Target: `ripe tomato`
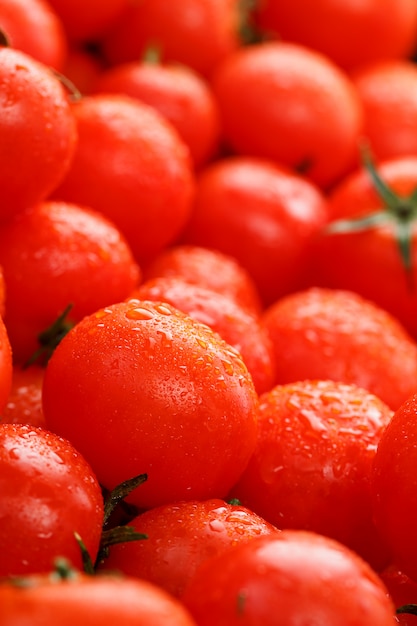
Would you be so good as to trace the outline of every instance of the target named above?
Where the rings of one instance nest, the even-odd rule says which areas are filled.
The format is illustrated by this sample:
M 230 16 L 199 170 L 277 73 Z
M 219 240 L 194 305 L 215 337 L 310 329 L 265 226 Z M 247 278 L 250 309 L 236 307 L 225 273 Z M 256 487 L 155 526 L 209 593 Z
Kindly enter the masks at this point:
M 12 376 L 11 390 L 8 396 L 6 405 L 0 414 L 0 423 L 12 423 L 25 424 L 40 427 L 45 427 L 45 421 L 42 408 L 42 388 L 44 373 L 44 368 L 35 364 L 30 367 L 24 368 L 18 366 L 14 366 Z
M 417 155 L 417 95 L 417 66 L 410 61 L 398 60 L 394 61 L 381 62 L 368 65 L 355 73 L 352 78 L 360 97 L 364 112 L 364 124 L 363 135 L 369 145 L 376 160 L 381 161 L 402 156 Z
M 417 582 L 417 556 L 414 538 L 417 516 L 417 501 L 415 483 L 415 468 L 417 461 L 417 435 L 415 425 L 417 413 L 417 395 L 412 395 L 395 413 L 381 437 L 374 462 L 374 469 L 372 489 L 375 523 L 380 533 L 392 552 L 393 560 L 402 571 Z
M 205 499 L 211 497 L 224 497 L 243 471 L 255 446 L 258 402 L 252 379 L 240 355 L 209 328 L 167 304 L 133 300 L 115 304 L 84 318 L 63 338 L 46 366 L 43 390 L 43 407 L 48 428 L 68 438 L 89 461 L 103 486 L 111 489 L 125 480 L 144 473 L 148 475 L 148 481 L 131 493 L 128 500 L 140 508 L 148 508 L 182 499 Z
M 416 605 L 417 595 L 417 582 L 412 580 L 395 565 L 390 565 L 383 570 L 379 575 L 386 586 L 395 605 L 396 609 L 412 604 Z M 417 615 L 404 612 L 397 615 L 398 623 L 402 626 L 417 626 Z
M 140 270 L 125 239 L 116 227 L 101 214 L 80 206 L 64 202 L 44 201 L 21 212 L 5 224 L 0 225 L 0 263 L 3 268 L 7 299 L 5 319 L 15 363 L 24 363 L 39 349 L 39 333 L 49 328 L 69 304 L 73 305 L 68 317 L 73 323 L 103 306 L 120 301 L 127 297 L 137 284 L 140 277 Z
M 77 137 L 75 120 L 67 96 L 61 83 L 48 68 L 23 52 L 0 46 L 0 186 L 2 190 L 2 201 L 0 209 L 0 220 L 5 220 L 25 208 L 45 198 L 59 183 L 68 169 L 74 152 Z
M 196 194 L 191 216 L 182 237 L 184 243 L 214 248 L 233 257 L 249 272 L 264 302 L 271 303 L 280 296 L 304 284 L 310 263 L 310 243 L 327 222 L 326 200 L 318 188 L 312 183 L 270 161 L 255 158 L 235 156 L 219 160 L 203 169 L 197 179 Z
M 92 92 L 96 81 L 103 70 L 103 60 L 99 54 L 74 43 L 72 43 L 69 47 L 62 72 L 67 79 L 76 87 L 82 95 L 87 95 Z
M 155 46 L 160 50 L 162 61 L 172 61 L 192 68 L 206 77 L 210 75 L 216 66 L 234 50 L 241 45 L 239 34 L 240 18 L 240 4 L 238 0 L 178 0 L 174 3 L 163 0 L 142 0 L 137 3 L 132 3 L 129 9 L 106 35 L 102 46 L 105 56 L 111 64 L 137 60 L 142 57 L 149 46 Z
M 257 24 L 271 37 L 278 37 L 282 40 L 296 42 L 321 52 L 348 71 L 375 61 L 409 57 L 414 51 L 417 38 L 417 6 L 414 0 L 370 0 L 358 3 L 354 0 L 313 0 L 260 0 L 255 11 Z
M 144 269 L 144 279 L 167 276 L 165 277 L 179 276 L 188 282 L 205 287 L 232 298 L 242 307 L 256 315 L 261 312 L 261 300 L 254 281 L 244 267 L 238 262 L 236 258 L 214 249 L 193 245 L 179 244 L 162 251 Z
M 147 582 L 115 576 L 98 576 L 94 577 L 79 573 L 70 572 L 67 578 L 59 579 L 54 573 L 48 577 L 28 577 L 24 579 L 27 584 L 14 584 L 13 581 L 0 584 L 0 617 L 2 626 L 15 626 L 19 623 L 34 626 L 52 626 L 58 623 L 62 626 L 112 626 L 116 623 L 121 626 L 196 626 L 186 609 L 179 602 L 157 587 Z
M 276 381 L 281 384 L 308 379 L 329 379 L 363 387 L 378 397 L 395 410 L 417 389 L 417 344 L 394 317 L 383 309 L 353 292 L 336 289 L 311 288 L 287 296 L 279 300 L 266 310 L 262 317 L 262 322 L 270 334 L 276 355 Z
M 381 434 L 392 416 L 392 411 L 380 399 L 361 388 L 338 382 L 322 380 L 305 381 L 284 385 L 279 385 L 261 396 L 257 447 L 246 469 L 231 494 L 245 505 L 278 527 L 309 530 L 331 537 L 349 546 L 378 569 L 387 563 L 387 553 L 373 523 L 370 499 L 370 487 L 372 464 Z
M 0 266 L 0 317 L 4 318 L 5 312 L 5 289 L 4 274 L 1 265 Z
M 417 226 L 417 204 L 414 196 L 417 188 L 417 155 L 392 159 L 379 164 L 377 172 L 369 159 L 365 167 L 352 174 L 334 188 L 329 200 L 329 213 L 330 227 L 322 232 L 315 242 L 313 255 L 317 285 L 352 290 L 373 301 L 399 319 L 410 333 L 417 338 Z
M 0 489 L 2 495 L 0 501 L 0 543 L 2 558 L 0 564 L 0 577 L 51 571 L 55 557 L 64 557 L 70 560 L 75 567 L 82 568 L 81 552 L 74 535 L 75 531 L 80 535 L 93 560 L 97 556 L 103 520 L 103 502 L 101 488 L 89 465 L 69 442 L 43 429 L 19 424 L 1 423 L 0 428 Z
M 219 106 L 224 138 L 228 146 L 238 154 L 272 159 L 300 171 L 316 184 L 327 188 L 348 172 L 356 162 L 359 138 L 362 130 L 362 108 L 357 92 L 346 74 L 328 58 L 306 47 L 281 41 L 277 42 L 264 42 L 243 47 L 227 57 L 218 67 L 211 81 L 212 87 Z
M 178 236 L 189 216 L 194 188 L 194 177 L 188 149 L 170 124 L 154 109 L 130 97 L 116 94 L 97 94 L 88 96 L 73 104 L 73 112 L 77 122 L 79 139 L 71 166 L 63 182 L 54 193 L 54 198 L 86 205 L 102 213 L 114 222 L 126 238 L 138 262 L 144 262 L 168 245 Z
M 186 66 L 177 64 L 163 64 L 145 61 L 133 61 L 111 67 L 100 74 L 94 86 L 94 92 L 113 93 L 122 93 L 138 99 L 156 109 L 174 126 L 189 149 L 195 168 L 200 168 L 216 155 L 220 141 L 220 121 L 217 103 L 209 86 L 201 76 Z
M 58 70 L 62 70 L 67 51 L 67 43 L 66 34 L 62 22 L 50 4 L 44 0 L 3 0 L 0 4 L 0 29 L 6 37 L 10 46 L 25 53 L 46 65 Z
M 273 352 L 269 335 L 259 322 L 259 318 L 251 314 L 226 295 L 220 294 L 210 289 L 189 283 L 180 277 L 158 277 L 144 282 L 133 292 L 132 296 L 141 300 L 147 300 L 165 302 L 186 313 L 198 321 L 208 325 L 240 353 L 252 377 L 257 393 L 262 393 L 270 389 L 275 381 L 275 372 Z
M 250 626 L 255 624 L 265 626 L 295 626 L 311 624 L 347 626 L 370 623 L 374 626 L 392 626 L 396 623 L 394 607 L 380 578 L 361 558 L 341 544 L 311 532 L 293 531 L 287 530 L 277 534 L 259 537 L 245 544 L 238 545 L 209 560 L 200 567 L 181 598 L 199 626 Z
M 100 570 L 120 571 L 124 574 L 153 582 L 174 596 L 179 597 L 202 563 L 231 547 L 250 541 L 255 537 L 278 532 L 276 528 L 254 513 L 243 506 L 230 504 L 218 499 L 174 503 L 154 508 L 141 514 L 129 522 L 129 526 L 133 527 L 137 532 L 146 534 L 148 538 L 142 541 L 121 543 L 110 548 L 110 554 L 102 563 Z
M 12 372 L 13 368 L 12 363 L 12 354 L 10 342 L 7 330 L 4 324 L 2 317 L 0 315 L 0 411 L 2 411 L 6 404 L 10 392 L 12 381 Z

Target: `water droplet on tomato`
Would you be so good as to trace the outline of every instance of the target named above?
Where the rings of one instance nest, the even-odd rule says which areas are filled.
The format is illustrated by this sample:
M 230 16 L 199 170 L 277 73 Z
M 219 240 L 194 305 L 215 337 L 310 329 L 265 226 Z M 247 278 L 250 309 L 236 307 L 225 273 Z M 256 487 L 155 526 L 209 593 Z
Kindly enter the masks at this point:
M 154 316 L 152 311 L 143 307 L 134 307 L 136 308 L 129 309 L 126 313 L 126 318 L 130 320 L 141 321 L 146 321 L 152 319 Z

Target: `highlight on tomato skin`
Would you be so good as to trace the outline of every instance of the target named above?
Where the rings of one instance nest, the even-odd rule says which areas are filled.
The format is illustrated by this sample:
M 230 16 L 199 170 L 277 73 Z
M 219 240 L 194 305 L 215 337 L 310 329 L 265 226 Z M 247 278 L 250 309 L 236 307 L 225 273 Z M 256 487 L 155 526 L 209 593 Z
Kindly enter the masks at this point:
M 11 389 L 12 381 L 13 364 L 12 359 L 12 351 L 8 333 L 2 317 L 0 315 L 0 411 L 2 411 L 6 405 L 9 394 Z
M 209 328 L 166 303 L 135 300 L 112 305 L 84 318 L 61 341 L 47 364 L 43 388 L 43 406 L 47 427 L 69 439 L 90 463 L 104 488 L 111 489 L 125 480 L 143 473 L 148 475 L 148 481 L 131 493 L 127 500 L 142 509 L 182 499 L 224 497 L 243 471 L 255 447 L 257 424 L 258 398 L 251 376 L 239 353 Z

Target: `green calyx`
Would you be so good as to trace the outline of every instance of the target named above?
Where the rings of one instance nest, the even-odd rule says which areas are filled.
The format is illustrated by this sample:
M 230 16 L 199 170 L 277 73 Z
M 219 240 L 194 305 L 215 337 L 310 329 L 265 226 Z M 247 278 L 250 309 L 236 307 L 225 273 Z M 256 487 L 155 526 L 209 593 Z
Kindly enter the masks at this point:
M 405 271 L 410 279 L 412 271 L 412 225 L 417 219 L 417 186 L 409 196 L 399 196 L 385 183 L 377 171 L 368 148 L 362 148 L 362 156 L 364 165 L 371 178 L 373 186 L 383 203 L 383 210 L 357 218 L 338 220 L 328 225 L 326 229 L 327 234 L 346 233 L 365 231 L 386 224 L 391 224 L 394 229 L 396 241 Z

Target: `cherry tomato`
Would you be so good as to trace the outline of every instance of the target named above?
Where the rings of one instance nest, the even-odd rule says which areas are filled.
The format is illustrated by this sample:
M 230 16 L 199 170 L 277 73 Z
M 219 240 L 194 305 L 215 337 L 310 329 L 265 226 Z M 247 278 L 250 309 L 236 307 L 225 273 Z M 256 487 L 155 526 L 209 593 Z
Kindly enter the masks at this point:
M 148 535 L 146 540 L 118 544 L 110 548 L 110 554 L 102 563 L 100 570 L 119 571 L 125 574 L 147 580 L 163 588 L 172 595 L 179 597 L 201 564 L 216 555 L 231 547 L 247 542 L 261 535 L 275 533 L 279 530 L 254 513 L 241 505 L 230 504 L 218 499 L 181 502 L 154 508 L 141 514 L 128 523 L 137 531 Z
M 128 500 L 140 508 L 148 508 L 182 499 L 206 499 L 212 497 L 224 497 L 243 471 L 254 449 L 256 438 L 258 399 L 251 377 L 240 355 L 209 328 L 167 304 L 133 299 L 127 302 L 115 304 L 84 318 L 61 341 L 47 364 L 43 389 L 43 407 L 48 428 L 68 438 L 90 463 L 103 486 L 110 489 L 130 478 L 145 473 L 149 479 L 131 493 Z
M 184 592 L 182 599 L 199 626 L 233 626 L 261 624 L 265 626 L 296 626 L 311 624 L 347 626 L 370 623 L 374 626 L 392 626 L 396 623 L 394 607 L 381 580 L 366 562 L 344 546 L 330 539 L 308 532 L 286 530 L 277 534 L 260 537 L 230 549 L 202 564 Z
M 5 47 L 0 47 L 0 91 L 2 95 L 0 102 L 0 184 L 2 191 L 2 201 L 0 211 L 0 220 L 7 219 L 23 209 L 46 198 L 63 178 L 67 171 L 74 153 L 77 138 L 76 123 L 64 88 L 56 76 L 45 66 L 23 52 Z
M 86 461 L 69 442 L 43 429 L 25 425 L 0 423 L 0 543 L 1 551 L 0 576 L 12 576 L 51 571 L 55 557 L 66 557 L 78 568 L 82 567 L 81 551 L 73 533 L 79 533 L 93 560 L 97 556 L 103 520 L 103 502 L 101 489 L 95 475 Z
M 275 350 L 276 382 L 282 384 L 309 379 L 329 379 L 363 387 L 384 401 L 391 409 L 396 410 L 417 388 L 417 344 L 408 334 L 396 318 L 373 302 L 363 298 L 355 292 L 338 289 L 316 288 L 303 290 L 280 299 L 265 311 L 261 321 L 268 331 Z
M 116 623 L 122 626 L 196 626 L 186 609 L 176 600 L 156 586 L 144 581 L 113 576 L 89 576 L 76 572 L 69 572 L 66 578 L 62 579 L 55 574 L 45 577 L 27 577 L 22 585 L 6 582 L 0 585 L 0 613 L 3 626 L 14 626 L 18 623 L 34 626 L 52 626 L 58 623 L 62 626 L 72 626 L 76 623 L 80 626 L 112 626 Z
M 380 437 L 393 412 L 379 398 L 354 385 L 322 380 L 310 381 L 306 380 L 286 385 L 279 385 L 261 396 L 257 447 L 244 473 L 232 491 L 232 496 L 276 526 L 314 531 L 333 538 L 347 545 L 379 569 L 388 563 L 388 554 L 373 524 L 370 491 L 372 464 Z

